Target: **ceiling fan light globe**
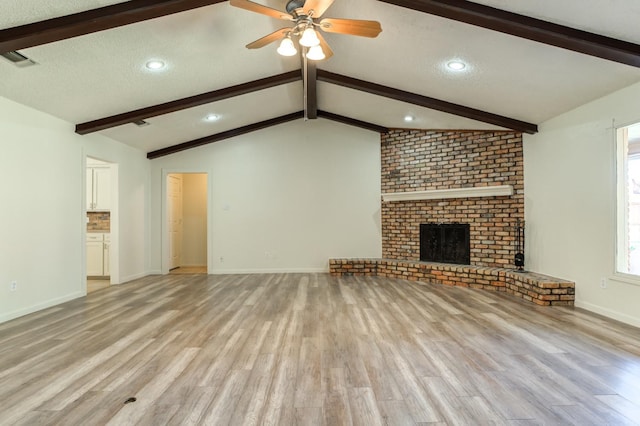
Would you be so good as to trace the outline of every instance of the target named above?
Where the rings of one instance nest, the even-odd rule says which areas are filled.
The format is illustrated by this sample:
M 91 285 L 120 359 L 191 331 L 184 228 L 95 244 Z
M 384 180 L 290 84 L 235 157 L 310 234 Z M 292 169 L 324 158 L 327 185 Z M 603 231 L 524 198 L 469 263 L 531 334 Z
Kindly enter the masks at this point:
M 319 46 L 320 41 L 314 29 L 308 26 L 303 32 L 299 42 L 302 46 L 309 47 Z
M 278 48 L 277 47 L 277 51 L 280 55 L 285 56 L 293 56 L 297 54 L 297 51 L 291 39 L 287 37 L 287 38 L 283 39 Z
M 319 46 L 314 46 L 310 48 L 306 55 L 307 58 L 311 60 L 320 60 L 325 59 L 325 54 L 320 46 L 318 45 Z

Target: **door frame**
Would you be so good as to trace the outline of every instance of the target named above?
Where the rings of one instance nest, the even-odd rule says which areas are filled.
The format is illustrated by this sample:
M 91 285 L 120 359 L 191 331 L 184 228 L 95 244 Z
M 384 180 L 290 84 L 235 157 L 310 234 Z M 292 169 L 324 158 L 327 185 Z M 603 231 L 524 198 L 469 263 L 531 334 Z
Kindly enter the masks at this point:
M 205 174 L 207 177 L 206 207 L 207 211 L 207 273 L 211 275 L 213 264 L 211 260 L 212 244 L 213 215 L 211 210 L 212 206 L 212 174 L 210 170 L 203 169 L 175 168 L 161 168 L 161 213 L 160 217 L 161 227 L 161 274 L 165 275 L 169 274 L 171 262 L 170 257 L 168 217 L 168 187 L 167 180 L 169 174 Z

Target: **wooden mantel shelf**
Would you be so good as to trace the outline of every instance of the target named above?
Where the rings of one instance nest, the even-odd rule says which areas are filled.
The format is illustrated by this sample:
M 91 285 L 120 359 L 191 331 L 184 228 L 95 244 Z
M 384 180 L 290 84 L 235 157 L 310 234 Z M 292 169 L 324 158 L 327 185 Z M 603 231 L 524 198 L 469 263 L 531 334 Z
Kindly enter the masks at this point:
M 404 201 L 427 200 L 439 199 L 458 198 L 487 197 L 496 196 L 509 196 L 513 194 L 513 187 L 510 185 L 501 185 L 499 186 L 492 186 L 448 189 L 390 193 L 383 193 L 382 198 L 384 202 Z

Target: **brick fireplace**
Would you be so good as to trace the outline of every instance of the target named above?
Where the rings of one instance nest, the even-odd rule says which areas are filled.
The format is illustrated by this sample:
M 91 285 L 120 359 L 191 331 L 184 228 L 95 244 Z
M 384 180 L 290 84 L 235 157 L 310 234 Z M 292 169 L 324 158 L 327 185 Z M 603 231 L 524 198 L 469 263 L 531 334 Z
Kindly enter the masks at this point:
M 524 191 L 522 134 L 509 131 L 454 131 L 394 130 L 382 136 L 381 154 L 382 166 L 382 259 L 329 259 L 329 271 L 334 276 L 380 276 L 435 284 L 466 287 L 507 293 L 537 305 L 573 306 L 575 297 L 575 283 L 537 273 L 514 271 L 516 224 L 524 219 Z M 420 261 L 420 229 L 430 225 L 468 225 L 469 262 Z
M 522 137 L 521 133 L 509 131 L 444 131 L 422 130 L 393 130 L 381 138 L 382 193 L 392 193 L 510 185 L 513 189 L 513 195 L 466 198 L 454 198 L 408 201 L 386 201 L 382 203 L 382 257 L 390 259 L 420 260 L 420 224 L 457 223 L 470 224 L 470 265 L 489 267 L 513 267 L 515 228 L 517 219 L 524 220 L 524 186 Z

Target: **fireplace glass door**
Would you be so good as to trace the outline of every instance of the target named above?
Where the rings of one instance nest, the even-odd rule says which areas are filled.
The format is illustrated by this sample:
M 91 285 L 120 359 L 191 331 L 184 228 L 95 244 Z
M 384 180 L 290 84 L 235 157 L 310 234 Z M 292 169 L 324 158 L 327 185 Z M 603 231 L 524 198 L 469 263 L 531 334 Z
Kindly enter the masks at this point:
M 469 224 L 420 224 L 420 260 L 423 261 L 458 264 L 470 264 L 470 228 Z

